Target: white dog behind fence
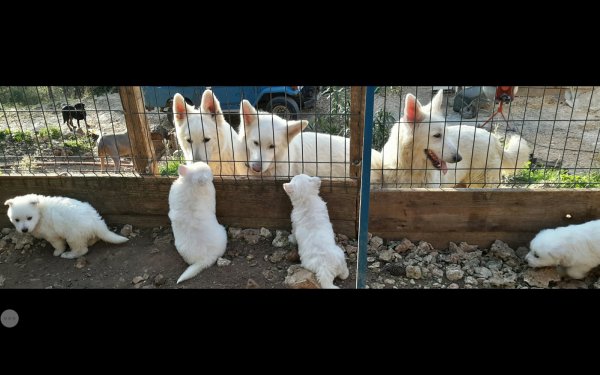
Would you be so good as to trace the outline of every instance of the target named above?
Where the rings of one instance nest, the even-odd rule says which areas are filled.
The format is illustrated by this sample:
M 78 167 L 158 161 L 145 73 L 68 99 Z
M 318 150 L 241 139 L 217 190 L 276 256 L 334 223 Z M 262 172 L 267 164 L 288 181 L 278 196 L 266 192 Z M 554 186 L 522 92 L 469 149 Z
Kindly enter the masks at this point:
M 238 135 L 233 128 L 225 119 L 218 99 L 211 90 L 205 90 L 202 96 L 200 108 L 196 109 L 186 103 L 184 97 L 178 93 L 174 95 L 173 106 L 174 120 L 178 142 L 183 152 L 184 158 L 188 164 L 199 161 L 203 161 L 208 163 L 214 175 L 232 176 L 245 174 L 244 162 L 246 153 L 239 142 Z
M 239 144 L 247 153 L 247 172 L 249 176 L 258 177 L 292 177 L 302 173 L 323 178 L 341 179 L 350 178 L 350 139 L 343 137 L 324 133 L 308 132 L 303 132 L 309 122 L 305 120 L 287 121 L 274 114 L 256 110 L 247 100 L 242 100 L 240 112 Z M 372 158 L 377 161 L 380 157 L 379 152 L 372 150 Z
M 525 258 L 530 267 L 535 267 L 560 266 L 564 267 L 567 275 L 576 279 L 581 279 L 585 277 L 590 270 L 600 264 L 600 220 L 595 220 L 583 224 L 573 225 L 551 229 L 545 229 L 539 232 L 530 244 L 530 251 Z
M 404 114 L 401 120 L 393 126 L 390 136 L 381 153 L 381 164 L 373 163 L 377 177 L 375 182 L 383 182 L 383 187 L 395 187 L 404 184 L 414 187 L 489 187 L 498 186 L 502 181 L 502 176 L 513 174 L 529 160 L 531 149 L 527 142 L 517 135 L 511 136 L 504 148 L 497 137 L 486 130 L 472 126 L 446 126 L 442 110 L 443 90 L 439 90 L 429 105 L 424 106 L 410 93 L 405 98 Z

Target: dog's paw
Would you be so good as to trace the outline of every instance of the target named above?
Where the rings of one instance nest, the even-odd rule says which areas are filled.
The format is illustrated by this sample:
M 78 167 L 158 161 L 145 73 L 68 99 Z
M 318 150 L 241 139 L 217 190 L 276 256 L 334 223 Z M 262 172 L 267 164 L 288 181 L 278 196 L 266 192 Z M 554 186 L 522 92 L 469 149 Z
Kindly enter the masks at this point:
M 64 250 L 56 249 L 55 249 L 53 253 L 54 256 L 59 256 L 64 253 Z
M 69 259 L 73 259 L 78 257 L 82 255 L 82 254 L 75 253 L 72 251 L 67 251 L 69 252 L 65 252 L 60 255 L 63 258 Z

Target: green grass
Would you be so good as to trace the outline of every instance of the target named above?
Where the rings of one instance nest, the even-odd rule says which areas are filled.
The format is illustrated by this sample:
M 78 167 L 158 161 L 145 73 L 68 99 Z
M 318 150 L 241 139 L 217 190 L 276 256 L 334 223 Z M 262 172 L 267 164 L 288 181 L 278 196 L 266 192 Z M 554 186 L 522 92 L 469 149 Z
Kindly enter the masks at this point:
M 510 184 L 521 185 L 542 185 L 548 188 L 600 188 L 600 173 L 596 172 L 592 172 L 581 174 L 570 174 L 568 170 L 564 169 L 537 169 L 533 170 L 526 169 L 519 171 L 516 176 L 510 179 Z M 530 165 L 530 161 L 527 166 L 527 169 Z
M 90 142 L 82 139 L 79 140 L 75 139 L 71 139 L 69 140 L 65 140 L 64 145 L 65 148 L 70 149 L 73 153 L 74 154 L 81 154 L 85 152 L 89 152 L 92 150 L 92 146 Z
M 31 131 L 16 131 L 18 132 L 14 132 L 11 134 L 13 141 L 21 143 L 23 142 L 28 144 L 32 144 L 33 143 L 33 139 Z
M 165 166 L 160 166 L 159 168 L 159 172 L 161 176 L 177 176 L 178 174 L 178 169 L 179 165 L 183 163 L 183 161 L 177 160 L 169 160 L 171 161 L 167 161 Z
M 10 132 L 9 129 L 3 129 L 5 130 L 0 130 L 0 141 L 4 141 L 5 140 L 10 136 Z
M 60 128 L 56 127 L 48 127 L 48 128 L 40 130 L 39 133 L 39 137 L 43 139 L 52 139 L 57 140 L 61 138 L 61 132 Z

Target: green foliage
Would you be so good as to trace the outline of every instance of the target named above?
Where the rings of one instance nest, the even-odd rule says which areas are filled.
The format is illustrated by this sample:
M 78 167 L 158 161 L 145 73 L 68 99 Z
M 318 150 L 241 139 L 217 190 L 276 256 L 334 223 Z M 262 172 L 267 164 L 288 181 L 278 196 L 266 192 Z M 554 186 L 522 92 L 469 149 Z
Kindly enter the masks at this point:
M 9 137 L 11 133 L 10 133 L 9 129 L 3 129 L 5 130 L 0 130 L 0 141 L 4 141 L 5 140 Z
M 52 139 L 56 140 L 61 139 L 61 129 L 57 127 L 49 127 L 39 131 L 39 137 L 46 140 L 48 139 Z
M 89 152 L 92 150 L 93 146 L 91 142 L 89 140 L 85 139 L 80 139 L 74 138 L 76 139 L 71 139 L 65 140 L 64 145 L 65 149 L 70 149 L 73 153 L 74 154 L 81 154 L 85 152 Z
M 510 184 L 521 185 L 541 185 L 548 188 L 596 188 L 600 187 L 600 173 L 591 171 L 583 174 L 570 174 L 567 169 L 553 169 L 543 168 L 530 170 L 530 161 L 525 169 L 519 171 L 516 176 L 510 179 Z
M 180 164 L 184 164 L 183 157 L 180 153 L 180 157 L 174 157 L 173 159 L 169 159 L 167 160 L 165 165 L 163 166 L 159 166 L 159 172 L 161 176 L 177 176 L 178 174 L 178 168 Z
M 31 131 L 16 131 L 18 132 L 13 132 L 11 135 L 13 141 L 21 143 L 23 142 L 27 144 L 31 144 L 33 143 L 33 139 Z
M 373 138 L 372 147 L 373 149 L 380 150 L 387 141 L 391 130 L 391 128 L 396 121 L 396 119 L 392 113 L 382 109 L 377 112 L 374 119 L 373 126 Z

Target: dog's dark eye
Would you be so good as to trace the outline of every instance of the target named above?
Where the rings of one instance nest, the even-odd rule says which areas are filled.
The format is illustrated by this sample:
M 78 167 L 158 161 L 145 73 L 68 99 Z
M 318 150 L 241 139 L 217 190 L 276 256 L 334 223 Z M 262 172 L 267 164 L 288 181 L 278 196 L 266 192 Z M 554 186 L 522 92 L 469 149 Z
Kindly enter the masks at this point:
M 441 138 L 441 134 L 439 133 L 438 133 L 433 136 L 436 138 Z
M 534 251 L 533 255 L 535 258 L 539 258 L 539 255 L 535 252 Z
M 269 147 L 270 149 L 274 149 L 276 147 L 274 145 L 270 145 Z
M 259 142 L 257 141 L 252 142 L 257 146 L 259 145 Z
M 204 138 L 203 142 L 206 143 L 210 141 L 210 138 Z
M 19 219 L 15 219 L 16 222 L 19 222 L 21 220 Z
M 28 221 L 32 219 L 32 217 L 27 217 L 27 219 Z
M 190 138 L 186 139 L 187 142 L 191 144 L 192 143 L 193 143 L 192 139 Z

